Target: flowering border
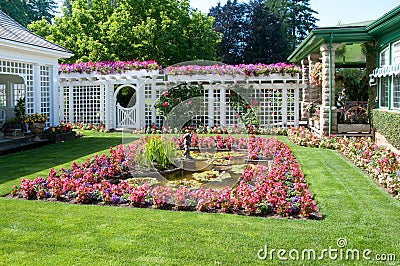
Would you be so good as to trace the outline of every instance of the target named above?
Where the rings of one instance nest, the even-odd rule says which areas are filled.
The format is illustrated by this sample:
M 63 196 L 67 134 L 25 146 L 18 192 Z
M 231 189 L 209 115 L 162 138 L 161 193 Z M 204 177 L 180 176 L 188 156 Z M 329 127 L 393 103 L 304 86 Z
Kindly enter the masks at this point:
M 158 70 L 162 68 L 158 63 L 153 60 L 147 61 L 141 61 L 134 60 L 130 61 L 119 61 L 113 62 L 109 61 L 93 62 L 79 62 L 71 64 L 59 64 L 59 73 L 64 73 L 68 74 L 73 73 L 85 73 L 87 74 L 96 73 L 104 75 L 117 73 L 121 74 L 128 71 L 137 70 Z
M 319 148 L 324 148 L 337 150 L 352 162 L 356 166 L 367 173 L 375 181 L 384 188 L 396 198 L 400 200 L 400 156 L 384 147 L 379 147 L 371 138 L 361 137 L 352 137 L 352 138 L 333 136 L 328 137 L 324 136 L 321 138 L 312 133 L 311 131 L 303 127 L 297 127 L 288 129 L 288 138 L 298 145 Z
M 293 64 L 281 63 L 277 63 L 275 64 L 250 64 L 228 65 L 196 66 L 198 65 L 174 66 L 169 66 L 164 70 L 164 74 L 169 75 L 205 75 L 209 74 L 220 75 L 230 75 L 234 76 L 238 75 L 251 76 L 268 76 L 272 74 L 277 74 L 294 76 L 302 73 L 301 69 Z M 67 74 L 74 73 L 83 73 L 87 74 L 96 73 L 104 75 L 111 74 L 121 74 L 128 71 L 137 70 L 161 70 L 162 68 L 155 60 L 143 61 L 131 60 L 133 61 L 122 61 L 80 62 L 69 64 L 59 64 L 59 73 L 63 73 Z
M 293 64 L 279 63 L 267 65 L 265 64 L 250 64 L 228 65 L 197 66 L 197 65 L 176 66 L 172 66 L 168 67 L 163 72 L 168 75 L 205 75 L 209 74 L 218 75 L 230 75 L 234 76 L 238 75 L 251 76 L 267 76 L 273 74 L 289 75 L 293 77 L 297 74 L 301 74 L 301 69 L 297 67 Z
M 152 187 L 147 183 L 137 186 L 133 186 L 122 180 L 117 184 L 106 181 L 124 173 L 135 158 L 127 157 L 127 153 L 133 155 L 143 141 L 137 141 L 126 147 L 119 145 L 114 149 L 110 147 L 110 155 L 96 155 L 80 165 L 73 163 L 69 169 L 61 169 L 58 173 L 52 168 L 47 177 L 48 178 L 38 177 L 33 180 L 23 179 L 19 188 L 15 185 L 11 195 L 28 199 L 49 199 L 86 204 L 95 203 L 99 204 L 118 205 L 123 204 L 134 207 L 148 207 L 162 209 L 187 210 L 195 210 L 209 212 L 234 213 L 248 215 L 278 215 L 284 217 L 315 217 L 314 213 L 316 208 L 299 165 L 288 146 L 275 138 L 263 139 L 254 137 L 253 141 L 246 143 L 257 147 L 262 150 L 264 155 L 269 154 L 274 156 L 270 170 L 266 166 L 249 164 L 240 178 L 236 187 L 220 189 L 203 188 L 192 190 L 183 186 L 176 188 L 165 186 L 158 186 Z M 241 147 L 246 145 L 243 138 L 238 140 L 231 139 L 232 143 L 241 143 Z M 214 139 L 199 140 L 199 143 L 208 143 Z

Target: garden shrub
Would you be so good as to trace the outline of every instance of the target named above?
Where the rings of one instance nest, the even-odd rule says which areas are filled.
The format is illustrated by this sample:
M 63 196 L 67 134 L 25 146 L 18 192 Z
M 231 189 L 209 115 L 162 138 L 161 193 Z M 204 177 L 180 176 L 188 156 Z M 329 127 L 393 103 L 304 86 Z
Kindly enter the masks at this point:
M 372 123 L 373 127 L 377 129 L 378 132 L 385 136 L 388 141 L 395 147 L 400 150 L 400 138 L 399 134 L 400 130 L 400 112 L 395 112 L 385 111 L 376 109 L 372 111 Z

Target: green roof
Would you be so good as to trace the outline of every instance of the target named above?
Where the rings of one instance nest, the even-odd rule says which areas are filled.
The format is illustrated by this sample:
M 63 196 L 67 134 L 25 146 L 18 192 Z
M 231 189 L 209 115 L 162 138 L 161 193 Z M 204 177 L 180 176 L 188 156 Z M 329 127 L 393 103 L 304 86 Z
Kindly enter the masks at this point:
M 318 27 L 312 30 L 309 34 L 292 53 L 288 58 L 288 61 L 297 63 L 312 53 L 318 53 L 320 45 L 324 43 L 340 43 L 345 44 L 349 43 L 353 44 L 356 43 L 360 44 L 364 42 L 378 40 L 378 49 L 386 45 L 389 41 L 393 39 L 393 36 L 400 36 L 400 27 L 398 26 L 400 23 L 400 6 L 396 7 L 375 21 L 368 21 L 324 27 Z M 360 62 L 356 57 L 354 62 L 346 59 L 347 65 L 358 65 Z M 336 64 L 341 63 L 337 61 Z
M 360 43 L 373 40 L 373 36 L 369 35 L 365 28 L 370 22 L 361 22 L 358 23 L 325 27 L 320 27 L 313 29 L 307 37 L 294 51 L 289 57 L 288 60 L 296 63 L 307 57 L 310 53 L 318 53 L 320 45 L 324 43 L 330 43 L 332 40 L 332 43 Z
M 398 29 L 398 26 L 400 22 L 400 5 L 388 12 L 378 19 L 366 26 L 366 29 L 371 35 L 376 36 L 381 36 L 388 32 Z

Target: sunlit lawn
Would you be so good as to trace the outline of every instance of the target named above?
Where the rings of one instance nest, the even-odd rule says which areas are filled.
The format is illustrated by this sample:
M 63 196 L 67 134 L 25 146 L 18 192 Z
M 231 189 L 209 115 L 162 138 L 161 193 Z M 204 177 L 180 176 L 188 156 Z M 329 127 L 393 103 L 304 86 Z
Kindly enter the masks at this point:
M 145 209 L 91 206 L 0 198 L 0 265 L 237 265 L 241 264 L 280 265 L 370 265 L 362 256 L 362 251 L 368 249 L 373 252 L 368 256 L 373 260 L 377 254 L 397 254 L 397 265 L 400 260 L 400 203 L 374 184 L 370 178 L 349 163 L 334 151 L 299 147 L 289 143 L 300 164 L 321 211 L 325 218 L 321 221 L 249 217 L 234 215 L 212 214 L 192 212 L 175 212 Z M 0 157 L 0 194 L 7 194 L 22 177 L 32 178 L 38 175 L 45 176 L 50 168 L 68 167 L 73 161 L 81 162 L 95 153 L 107 152 L 108 148 L 122 142 L 120 133 L 107 134 L 90 132 L 82 139 L 39 148 L 32 150 Z M 314 249 L 319 257 L 324 249 L 339 249 L 336 242 L 340 238 L 345 238 L 348 244 L 341 250 L 356 249 L 360 251 L 360 260 L 345 260 L 346 256 L 331 261 L 328 253 L 323 253 L 325 260 L 301 260 L 301 252 L 306 249 Z M 277 251 L 270 253 L 272 249 L 286 249 L 286 262 L 278 259 Z M 266 246 L 268 250 L 267 260 L 258 260 L 257 253 Z M 292 261 L 289 256 L 289 251 L 294 249 L 300 252 L 300 260 Z M 374 261 L 378 265 L 388 265 Z

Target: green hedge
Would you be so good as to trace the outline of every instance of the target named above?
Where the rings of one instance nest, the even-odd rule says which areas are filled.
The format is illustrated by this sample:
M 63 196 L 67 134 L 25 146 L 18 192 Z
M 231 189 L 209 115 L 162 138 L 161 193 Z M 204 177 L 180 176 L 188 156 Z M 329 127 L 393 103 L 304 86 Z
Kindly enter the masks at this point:
M 372 124 L 375 129 L 380 133 L 385 136 L 388 141 L 395 147 L 400 150 L 400 112 L 386 111 L 376 109 L 372 111 Z

